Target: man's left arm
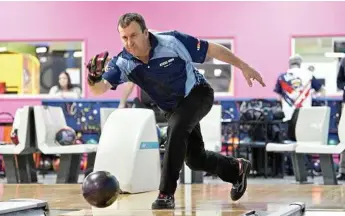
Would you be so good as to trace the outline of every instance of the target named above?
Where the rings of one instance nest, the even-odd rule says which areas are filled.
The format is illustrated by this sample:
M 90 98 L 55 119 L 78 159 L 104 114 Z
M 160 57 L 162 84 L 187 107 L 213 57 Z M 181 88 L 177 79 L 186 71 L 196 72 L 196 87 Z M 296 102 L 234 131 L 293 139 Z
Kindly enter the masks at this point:
M 220 44 L 212 42 L 209 42 L 209 47 L 207 53 L 208 56 L 219 60 L 230 64 L 242 70 L 243 69 L 247 67 L 249 67 L 249 65 L 235 55 L 234 56 L 233 52 L 229 49 Z
M 210 41 L 208 47 L 207 56 L 208 56 L 227 63 L 233 65 L 238 68 L 242 71 L 245 78 L 246 79 L 249 86 L 252 86 L 252 81 L 250 80 L 256 80 L 263 86 L 265 86 L 263 79 L 259 73 L 245 62 L 238 57 L 229 49 L 219 44 L 211 42 Z
M 161 34 L 166 34 L 174 36 L 176 39 L 176 46 L 178 50 L 180 55 L 185 59 L 197 63 L 203 63 L 207 56 L 211 57 L 216 59 L 233 65 L 238 68 L 242 71 L 245 78 L 250 86 L 252 86 L 252 80 L 257 80 L 262 86 L 266 86 L 260 74 L 246 63 L 239 58 L 233 54 L 231 50 L 219 44 L 204 40 L 176 31 L 172 31 L 170 32 L 166 32 Z

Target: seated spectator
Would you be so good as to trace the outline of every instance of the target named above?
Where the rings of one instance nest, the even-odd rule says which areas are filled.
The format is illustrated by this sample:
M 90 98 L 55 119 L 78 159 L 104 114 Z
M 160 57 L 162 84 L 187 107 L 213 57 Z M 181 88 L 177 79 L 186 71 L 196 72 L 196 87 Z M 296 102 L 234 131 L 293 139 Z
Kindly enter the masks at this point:
M 64 72 L 61 72 L 59 76 L 59 80 L 58 85 L 52 87 L 49 92 L 49 95 L 56 97 L 67 98 L 80 98 L 81 96 L 81 90 L 79 87 L 72 84 L 70 76 L 67 72 L 63 71 Z

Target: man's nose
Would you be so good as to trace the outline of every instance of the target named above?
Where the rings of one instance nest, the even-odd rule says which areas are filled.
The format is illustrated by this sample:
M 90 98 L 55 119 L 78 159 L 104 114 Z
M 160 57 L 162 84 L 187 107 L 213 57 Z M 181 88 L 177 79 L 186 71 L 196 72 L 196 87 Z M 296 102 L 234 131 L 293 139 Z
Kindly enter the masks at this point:
M 133 42 L 132 40 L 128 40 L 128 42 L 127 42 L 129 47 L 132 47 L 134 43 Z

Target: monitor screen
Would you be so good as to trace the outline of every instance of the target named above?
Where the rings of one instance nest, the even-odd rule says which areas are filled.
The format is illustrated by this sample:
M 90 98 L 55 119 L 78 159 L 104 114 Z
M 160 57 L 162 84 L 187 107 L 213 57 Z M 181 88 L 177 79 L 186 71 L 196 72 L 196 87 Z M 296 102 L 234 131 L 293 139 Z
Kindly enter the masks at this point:
M 333 47 L 333 51 L 337 53 L 345 53 L 345 41 L 335 41 Z

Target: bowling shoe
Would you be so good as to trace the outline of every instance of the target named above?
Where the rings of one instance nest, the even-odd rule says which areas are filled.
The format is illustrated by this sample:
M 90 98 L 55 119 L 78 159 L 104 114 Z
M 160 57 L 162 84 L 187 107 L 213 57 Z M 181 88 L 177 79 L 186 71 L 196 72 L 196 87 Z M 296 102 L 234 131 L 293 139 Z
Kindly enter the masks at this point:
M 241 164 L 241 168 L 239 177 L 237 182 L 233 184 L 231 191 L 231 198 L 233 201 L 237 201 L 238 200 L 242 197 L 246 190 L 247 186 L 247 177 L 250 173 L 251 167 L 251 162 L 248 160 L 241 158 L 238 159 Z
M 159 195 L 156 200 L 152 203 L 152 209 L 174 209 L 175 207 L 175 203 L 174 196 L 170 195 L 160 194 Z
M 345 180 L 345 174 L 343 173 L 339 173 L 337 177 L 337 180 L 341 180 L 339 181 Z

